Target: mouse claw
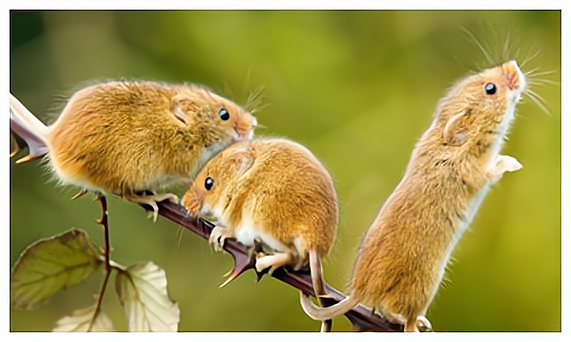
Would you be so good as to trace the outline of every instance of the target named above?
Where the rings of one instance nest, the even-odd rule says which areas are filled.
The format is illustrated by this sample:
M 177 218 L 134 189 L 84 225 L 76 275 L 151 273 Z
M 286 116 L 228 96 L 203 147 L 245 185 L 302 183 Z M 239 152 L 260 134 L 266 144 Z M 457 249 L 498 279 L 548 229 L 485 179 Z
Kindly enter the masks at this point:
M 209 237 L 209 243 L 212 244 L 216 252 L 221 252 L 223 249 L 224 243 L 227 238 L 230 238 L 234 236 L 232 231 L 227 228 L 220 226 L 215 226 L 212 230 Z
M 152 218 L 153 223 L 155 223 L 157 221 L 158 217 L 158 208 L 154 208 L 154 210 L 148 210 L 147 213 L 147 219 Z
M 138 194 L 124 194 L 122 197 L 127 200 L 141 205 L 145 205 L 150 206 L 152 210 L 147 209 L 147 218 L 153 218 L 153 223 L 157 221 L 158 217 L 159 209 L 157 203 L 167 200 L 175 203 L 179 202 L 178 196 L 170 193 L 162 194 L 156 194 L 151 191 L 143 191 Z

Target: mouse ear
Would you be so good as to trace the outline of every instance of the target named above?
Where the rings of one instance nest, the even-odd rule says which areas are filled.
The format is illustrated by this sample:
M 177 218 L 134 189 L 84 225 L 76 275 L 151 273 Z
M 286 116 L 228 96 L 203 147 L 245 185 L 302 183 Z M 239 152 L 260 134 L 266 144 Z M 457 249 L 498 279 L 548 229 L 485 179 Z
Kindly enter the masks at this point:
M 236 168 L 236 176 L 240 176 L 251 168 L 255 160 L 255 158 L 250 148 L 245 148 L 237 151 L 233 153 L 230 157 L 234 163 Z
M 171 107 L 170 111 L 174 116 L 174 117 L 186 125 L 190 125 L 193 119 L 192 114 L 198 110 L 198 106 L 197 103 L 188 97 L 182 94 L 179 94 L 174 97 L 171 102 Z
M 451 117 L 447 122 L 443 130 L 443 139 L 445 145 L 456 146 L 460 146 L 464 144 L 468 139 L 469 135 L 468 127 L 462 119 L 465 117 L 465 112 L 461 112 Z

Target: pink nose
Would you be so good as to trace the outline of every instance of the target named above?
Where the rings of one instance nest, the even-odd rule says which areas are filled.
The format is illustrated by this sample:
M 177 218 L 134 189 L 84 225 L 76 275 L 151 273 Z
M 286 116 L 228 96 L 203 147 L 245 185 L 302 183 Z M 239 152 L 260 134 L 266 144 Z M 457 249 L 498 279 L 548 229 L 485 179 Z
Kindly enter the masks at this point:
M 501 66 L 503 74 L 507 81 L 510 90 L 518 89 L 520 86 L 520 78 L 521 72 L 519 67 L 516 61 L 512 59 L 512 61 L 506 63 Z

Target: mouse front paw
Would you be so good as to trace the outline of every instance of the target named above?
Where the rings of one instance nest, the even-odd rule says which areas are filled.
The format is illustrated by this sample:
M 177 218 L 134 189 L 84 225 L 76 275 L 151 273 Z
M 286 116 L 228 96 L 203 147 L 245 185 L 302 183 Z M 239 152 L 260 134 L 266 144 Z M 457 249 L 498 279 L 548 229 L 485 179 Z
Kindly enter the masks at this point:
M 234 236 L 233 232 L 229 229 L 225 227 L 219 226 L 215 226 L 211 232 L 210 236 L 209 237 L 209 243 L 213 245 L 215 251 L 219 252 L 223 250 L 223 246 L 226 238 L 230 238 L 234 237 Z
M 494 183 L 499 181 L 506 172 L 514 172 L 521 169 L 524 166 L 515 158 L 510 156 L 504 155 L 499 155 L 496 160 L 494 165 L 487 173 L 488 178 Z
M 502 172 L 514 172 L 522 168 L 523 166 L 517 159 L 511 156 L 501 155 L 499 155 L 497 160 L 496 167 Z

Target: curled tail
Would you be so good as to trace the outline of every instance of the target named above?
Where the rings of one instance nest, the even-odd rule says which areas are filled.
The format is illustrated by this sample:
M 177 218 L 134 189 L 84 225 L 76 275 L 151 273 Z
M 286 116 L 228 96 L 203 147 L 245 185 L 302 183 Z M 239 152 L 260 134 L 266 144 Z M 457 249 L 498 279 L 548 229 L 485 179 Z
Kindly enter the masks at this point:
M 10 92 L 10 129 L 17 135 L 25 141 L 28 146 L 29 152 L 27 156 L 16 161 L 16 163 L 21 163 L 39 158 L 48 152 L 47 140 L 48 128 L 15 97 Z
M 325 295 L 325 290 L 322 272 L 321 258 L 314 249 L 309 251 L 309 263 L 310 267 L 312 284 L 316 298 L 322 307 L 324 306 L 320 296 Z M 323 320 L 321 326 L 321 332 L 330 332 L 332 328 L 332 319 Z
M 311 301 L 308 296 L 301 292 L 300 293 L 300 302 L 303 310 L 308 316 L 314 320 L 318 320 L 323 321 L 328 320 L 340 315 L 344 314 L 358 304 L 359 302 L 355 299 L 350 296 L 347 297 L 340 302 L 332 306 L 324 308 L 320 308 L 315 305 Z

